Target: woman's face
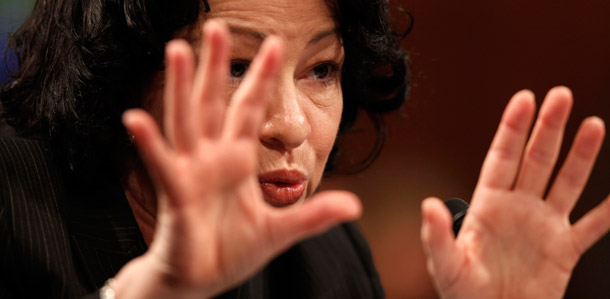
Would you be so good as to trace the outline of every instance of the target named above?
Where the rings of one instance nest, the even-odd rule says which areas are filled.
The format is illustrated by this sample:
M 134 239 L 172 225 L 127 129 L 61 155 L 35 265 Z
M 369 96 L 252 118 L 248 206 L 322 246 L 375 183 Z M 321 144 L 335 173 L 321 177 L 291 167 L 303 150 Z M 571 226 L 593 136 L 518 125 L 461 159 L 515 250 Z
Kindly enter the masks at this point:
M 266 36 L 274 35 L 283 39 L 285 46 L 283 63 L 277 79 L 275 88 L 267 102 L 266 118 L 260 130 L 258 175 L 265 200 L 278 207 L 301 202 L 315 190 L 320 182 L 325 165 L 335 140 L 342 112 L 342 95 L 340 83 L 340 72 L 344 58 L 344 51 L 337 32 L 337 27 L 331 10 L 323 0 L 296 1 L 292 0 L 209 0 L 211 10 L 205 18 L 220 19 L 229 27 L 232 37 L 232 49 L 229 81 L 230 95 L 236 89 Z

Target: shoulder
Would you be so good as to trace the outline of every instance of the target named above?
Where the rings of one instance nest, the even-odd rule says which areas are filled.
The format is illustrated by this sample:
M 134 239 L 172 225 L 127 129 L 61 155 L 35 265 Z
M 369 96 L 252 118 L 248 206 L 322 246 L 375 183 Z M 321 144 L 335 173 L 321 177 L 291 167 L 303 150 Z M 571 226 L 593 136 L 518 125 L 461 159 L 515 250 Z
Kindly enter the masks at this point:
M 55 165 L 53 153 L 48 144 L 43 141 L 0 136 L 0 278 L 13 294 L 27 297 L 39 295 L 43 292 L 53 297 L 74 297 L 72 291 L 80 288 L 67 285 L 78 283 L 65 280 L 57 281 L 59 277 L 74 277 L 75 270 L 70 259 L 70 249 L 69 236 L 62 208 L 61 200 L 64 196 L 64 187 L 60 172 Z M 37 281 L 37 288 L 23 281 Z
M 48 143 L 38 140 L 33 140 L 11 137 L 0 137 L 0 207 L 11 207 L 12 217 L 21 216 L 27 219 L 31 210 L 41 204 L 47 204 L 62 196 L 63 191 L 60 172 L 53 161 L 53 153 Z M 16 209 L 23 205 L 34 205 L 27 209 Z
M 19 247 L 30 248 L 33 244 L 25 244 L 21 242 L 34 243 L 43 235 L 37 234 L 39 222 L 45 218 L 59 214 L 59 209 L 55 200 L 60 190 L 60 184 L 53 184 L 57 179 L 48 152 L 48 146 L 41 141 L 1 136 L 0 141 L 0 215 L 0 223 L 4 237 L 9 238 L 13 248 Z
M 32 179 L 39 181 L 49 178 L 49 175 L 52 175 L 48 168 L 52 166 L 52 158 L 53 154 L 47 142 L 39 140 L 34 140 L 12 137 L 0 136 L 0 182 L 5 185 L 11 185 L 15 183 L 22 186 L 24 179 Z

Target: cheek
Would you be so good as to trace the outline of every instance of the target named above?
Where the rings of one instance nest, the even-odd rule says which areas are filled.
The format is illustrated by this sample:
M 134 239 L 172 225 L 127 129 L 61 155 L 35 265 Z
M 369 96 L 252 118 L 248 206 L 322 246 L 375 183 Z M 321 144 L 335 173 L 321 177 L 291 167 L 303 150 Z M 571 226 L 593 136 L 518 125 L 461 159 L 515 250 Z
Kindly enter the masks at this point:
M 341 114 L 341 110 L 337 109 L 330 113 L 319 116 L 312 124 L 312 135 L 310 141 L 312 146 L 315 150 L 317 157 L 322 158 L 325 162 L 334 144 L 337 134 Z
M 303 93 L 308 97 L 308 111 L 307 116 L 311 130 L 311 134 L 309 138 L 309 142 L 315 152 L 317 160 L 321 160 L 325 163 L 331 150 L 336 138 L 343 108 L 343 102 L 342 91 L 338 84 L 328 88 L 324 88 L 317 86 L 315 92 L 302 87 L 302 90 L 307 90 Z
M 316 159 L 315 171 L 316 183 L 318 183 L 321 177 L 330 153 L 335 142 L 341 117 L 343 105 L 342 100 L 342 96 L 339 90 L 336 94 L 337 100 L 333 101 L 332 105 L 324 106 L 315 106 L 316 113 L 310 116 L 311 134 L 309 142 L 314 151 Z

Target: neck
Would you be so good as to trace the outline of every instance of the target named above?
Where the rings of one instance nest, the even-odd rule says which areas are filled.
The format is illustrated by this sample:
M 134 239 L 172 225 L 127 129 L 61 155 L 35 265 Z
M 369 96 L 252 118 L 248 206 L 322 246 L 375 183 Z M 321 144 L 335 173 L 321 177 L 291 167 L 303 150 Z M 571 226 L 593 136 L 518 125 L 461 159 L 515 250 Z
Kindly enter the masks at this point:
M 136 221 L 142 233 L 144 240 L 149 247 L 153 240 L 156 221 L 157 207 L 157 202 L 155 190 L 146 172 L 140 164 L 136 164 L 129 173 L 124 186 L 124 191 Z

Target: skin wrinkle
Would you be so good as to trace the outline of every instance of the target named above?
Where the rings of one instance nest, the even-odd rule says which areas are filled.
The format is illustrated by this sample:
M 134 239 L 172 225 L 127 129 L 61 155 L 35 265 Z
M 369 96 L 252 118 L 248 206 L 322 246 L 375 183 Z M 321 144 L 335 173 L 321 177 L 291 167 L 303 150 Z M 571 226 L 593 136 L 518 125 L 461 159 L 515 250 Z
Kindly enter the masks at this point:
M 302 4 L 284 0 L 275 1 L 266 5 L 257 5 L 253 6 L 245 5 L 241 0 L 226 0 L 221 2 L 211 1 L 216 3 L 210 5 L 212 9 L 208 16 L 210 18 L 222 18 L 227 22 L 246 28 L 257 28 L 258 30 L 265 29 L 265 34 L 282 35 L 289 42 L 294 39 L 300 39 L 302 32 L 313 32 L 318 30 L 321 24 L 325 23 L 330 20 L 334 25 L 334 20 L 331 11 L 325 1 L 315 0 L 306 1 L 311 3 L 316 2 L 320 4 L 316 5 Z M 253 11 L 246 11 L 245 8 L 250 8 L 255 7 Z M 300 5 L 300 9 L 294 9 L 294 5 Z M 264 27 L 261 27 L 261 22 L 265 22 Z
M 237 26 L 230 26 L 229 29 L 232 34 L 239 34 L 248 35 L 256 39 L 261 43 L 269 35 L 254 30 L 250 30 L 246 28 L 242 28 Z M 337 34 L 337 29 L 330 29 L 332 30 L 327 30 L 317 34 L 310 40 L 308 41 L 308 45 L 314 44 L 318 42 L 328 36 L 333 34 Z

